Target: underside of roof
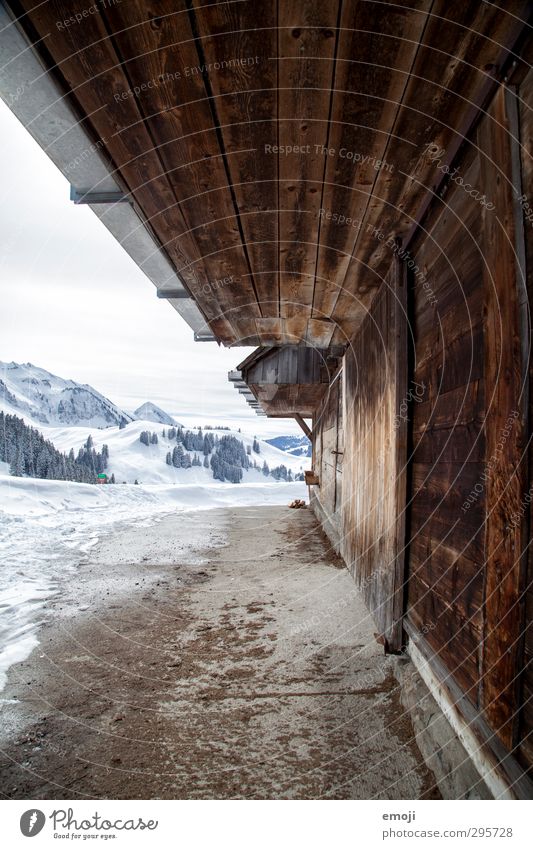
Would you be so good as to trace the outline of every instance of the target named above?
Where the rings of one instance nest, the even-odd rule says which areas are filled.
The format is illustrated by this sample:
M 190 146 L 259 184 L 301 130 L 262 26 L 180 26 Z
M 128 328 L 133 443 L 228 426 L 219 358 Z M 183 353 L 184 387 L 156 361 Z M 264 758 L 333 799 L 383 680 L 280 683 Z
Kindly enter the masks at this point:
M 88 202 L 195 330 L 198 339 L 215 339 L 226 345 L 307 345 L 322 349 L 346 345 L 359 326 L 399 244 L 404 244 L 418 223 L 441 177 L 427 150 L 441 150 L 443 163 L 451 160 L 510 56 L 528 5 L 519 1 L 507 3 L 505 15 L 494 4 L 420 0 L 399 3 L 374 0 L 300 0 L 296 3 L 273 0 L 215 3 L 207 1 L 97 3 L 86 13 L 74 13 L 70 3 L 24 0 L 7 4 L 16 23 L 4 24 L 0 39 L 7 77 L 2 92 L 7 102 L 72 182 L 76 198 Z

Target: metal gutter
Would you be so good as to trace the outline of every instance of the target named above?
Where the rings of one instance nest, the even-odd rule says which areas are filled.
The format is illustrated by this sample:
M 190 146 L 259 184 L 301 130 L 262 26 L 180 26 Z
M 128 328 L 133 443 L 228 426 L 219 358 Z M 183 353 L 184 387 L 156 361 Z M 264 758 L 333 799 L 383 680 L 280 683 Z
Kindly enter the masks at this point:
M 94 142 L 85 130 L 60 88 L 44 66 L 24 32 L 20 29 L 8 7 L 2 0 L 0 7 L 0 96 L 34 139 L 69 182 L 71 198 L 75 204 L 87 204 L 103 224 L 156 287 L 159 297 L 166 298 L 194 332 L 196 341 L 216 341 L 205 319 L 175 271 L 162 247 L 158 244 L 139 211 L 113 174 L 113 167 L 104 156 L 103 143 Z

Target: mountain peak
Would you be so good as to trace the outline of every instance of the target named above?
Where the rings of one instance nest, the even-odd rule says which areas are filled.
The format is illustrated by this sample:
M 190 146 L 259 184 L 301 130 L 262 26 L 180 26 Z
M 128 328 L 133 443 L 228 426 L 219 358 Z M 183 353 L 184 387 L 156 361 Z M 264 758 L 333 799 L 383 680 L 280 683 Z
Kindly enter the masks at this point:
M 0 362 L 0 407 L 6 411 L 21 415 L 37 423 L 52 425 L 64 425 L 69 426 L 88 425 L 97 429 L 126 424 L 132 421 L 132 417 L 87 384 L 79 384 L 74 381 L 64 379 L 30 363 L 20 364 L 14 362 L 8 363 Z
M 151 402 L 146 402 L 134 411 L 134 417 L 139 420 L 149 421 L 170 426 L 179 426 L 179 423 L 172 417 L 158 406 Z

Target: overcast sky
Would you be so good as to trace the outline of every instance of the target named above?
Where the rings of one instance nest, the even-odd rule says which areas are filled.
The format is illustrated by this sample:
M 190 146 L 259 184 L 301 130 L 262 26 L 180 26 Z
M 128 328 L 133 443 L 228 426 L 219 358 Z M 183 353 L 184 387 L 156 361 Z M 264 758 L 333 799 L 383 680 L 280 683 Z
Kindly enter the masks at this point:
M 226 349 L 214 343 L 194 343 L 192 330 L 168 303 L 156 298 L 154 287 L 87 206 L 76 206 L 69 201 L 69 184 L 0 99 L 0 229 L 1 234 L 0 315 L 0 361 L 31 362 L 62 377 L 89 384 L 129 411 L 148 399 L 187 423 L 232 422 L 257 436 L 302 432 L 292 420 L 274 420 L 256 417 L 227 379 L 227 372 L 246 357 L 251 348 Z

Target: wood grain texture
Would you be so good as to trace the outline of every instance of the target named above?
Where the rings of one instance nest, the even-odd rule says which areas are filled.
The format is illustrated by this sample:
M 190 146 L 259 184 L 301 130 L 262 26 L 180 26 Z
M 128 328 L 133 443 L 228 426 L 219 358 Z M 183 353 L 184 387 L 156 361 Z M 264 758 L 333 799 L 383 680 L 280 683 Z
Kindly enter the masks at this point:
M 278 144 L 277 15 L 277 0 L 265 0 L 261 3 L 213 3 L 208 0 L 194 0 L 192 13 L 198 35 L 198 47 L 201 58 L 210 68 L 208 72 L 214 120 L 219 124 L 219 133 L 245 245 L 251 277 L 255 291 L 259 317 L 279 318 L 278 231 L 278 156 L 271 150 Z M 216 69 L 216 62 L 242 60 L 223 73 Z M 233 307 L 230 291 L 220 293 L 229 310 Z
M 485 358 L 486 383 L 490 390 L 487 399 L 487 458 L 493 458 L 487 469 L 486 569 L 482 704 L 487 720 L 508 748 L 514 744 L 518 717 L 518 673 L 523 621 L 520 599 L 522 588 L 522 515 L 524 481 L 523 444 L 523 428 L 520 397 L 522 390 L 522 341 L 521 337 L 512 173 L 512 140 L 510 135 L 509 104 L 502 86 L 488 112 L 488 119 L 495 119 L 478 132 L 483 180 L 495 206 L 494 210 L 484 214 L 485 265 L 484 282 L 486 295 Z M 509 416 L 516 416 L 512 431 L 502 446 L 501 435 Z
M 368 205 L 371 200 L 379 171 L 375 163 L 382 160 L 389 141 L 388 133 L 395 122 L 426 20 L 426 13 L 432 5 L 431 0 L 422 0 L 396 8 L 395 4 L 388 5 L 386 15 L 381 4 L 362 2 L 343 3 L 341 25 L 333 91 L 330 131 L 324 161 L 324 184 L 322 192 L 321 208 L 334 216 L 342 214 L 351 218 L 353 223 L 341 224 L 337 217 L 322 217 L 313 307 L 315 314 L 333 314 L 341 324 L 345 308 L 333 309 L 339 300 L 345 304 L 350 295 L 370 287 L 377 291 L 383 279 L 362 267 L 347 272 L 351 263 L 354 246 L 360 236 Z M 387 171 L 387 180 L 392 178 L 394 167 L 391 161 L 392 171 Z M 346 288 L 346 298 L 342 298 L 342 287 Z
M 161 4 L 158 16 L 147 14 L 146 4 L 137 0 L 130 3 L 106 6 L 102 13 L 114 35 L 112 40 L 125 68 L 131 89 L 141 88 L 137 101 L 145 125 L 155 143 L 163 171 L 168 175 L 187 228 L 187 235 L 194 239 L 211 276 L 208 283 L 224 279 L 224 286 L 210 285 L 202 288 L 202 298 L 209 301 L 211 315 L 221 312 L 221 292 L 233 308 L 222 315 L 237 329 L 250 322 L 254 315 L 260 315 L 230 189 L 223 151 L 219 145 L 208 92 L 185 0 L 171 6 Z
M 520 703 L 522 707 L 519 718 L 518 745 L 517 755 L 521 763 L 533 775 L 533 601 L 533 546 L 527 546 L 527 570 L 524 590 L 525 610 Z M 519 107 L 520 133 L 521 148 L 520 155 L 522 175 L 522 192 L 529 198 L 533 184 L 533 71 L 530 70 L 519 89 L 520 102 Z M 531 305 L 533 301 L 533 215 L 530 220 L 524 220 L 524 228 L 526 255 L 526 277 L 528 300 Z M 531 437 L 533 421 L 533 362 L 530 356 L 529 371 L 529 472 L 528 491 L 532 490 L 533 444 Z M 530 535 L 533 525 L 533 499 L 526 518 L 526 530 Z
M 12 5 L 43 61 L 130 193 L 160 246 L 196 300 L 217 339 L 227 345 L 300 343 L 311 346 L 344 345 L 357 333 L 393 258 L 388 240 L 392 233 L 405 239 L 420 218 L 442 176 L 425 152 L 429 142 L 441 146 L 450 158 L 494 82 L 492 69 L 499 67 L 519 34 L 526 1 L 510 0 L 504 14 L 494 4 L 423 0 L 384 4 L 378 0 L 277 2 L 273 0 L 214 3 L 209 0 L 101 3 L 77 25 L 56 26 L 72 16 L 72 4 L 56 0 L 13 0 Z
M 431 6 L 412 68 L 402 96 L 402 108 L 394 111 L 386 146 L 379 158 L 396 165 L 392 173 L 383 168 L 377 173 L 351 262 L 347 267 L 343 289 L 349 292 L 351 286 L 373 278 L 382 279 L 391 261 L 386 244 L 375 237 L 376 232 L 384 233 L 386 238 L 393 233 L 404 240 L 413 229 L 427 200 L 428 191 L 440 182 L 441 176 L 426 153 L 427 145 L 432 143 L 443 149 L 450 158 L 463 140 L 468 121 L 474 117 L 481 99 L 487 95 L 490 85 L 490 70 L 500 66 L 528 16 L 528 2 L 515 2 L 505 7 L 514 15 L 503 15 L 497 6 L 481 3 L 465 3 L 460 0 L 436 0 Z
M 405 427 L 400 415 L 401 400 L 405 397 L 407 329 L 405 307 L 405 286 L 395 262 L 385 283 L 344 358 L 342 392 L 333 385 L 314 420 L 316 466 L 321 482 L 320 491 L 315 493 L 323 512 L 340 533 L 342 554 L 362 592 L 389 650 L 398 651 L 402 643 L 403 570 L 405 482 Z
M 279 3 L 278 60 L 279 107 L 279 169 L 279 226 L 280 236 L 279 255 L 281 316 L 288 317 L 302 315 L 311 318 L 319 230 L 319 213 L 324 173 L 324 156 L 321 151 L 328 141 L 332 81 L 334 73 L 339 1 L 318 4 L 313 0 L 300 0 L 299 3 Z
M 485 292 L 483 282 L 484 252 L 481 206 L 459 186 L 453 184 L 441 201 L 437 199 L 409 252 L 415 263 L 411 277 L 411 328 L 413 335 L 413 384 L 417 389 L 410 406 L 411 460 L 408 495 L 409 527 L 407 618 L 418 633 L 423 633 L 428 645 L 475 706 L 479 703 L 485 549 L 485 429 L 484 306 Z M 466 183 L 479 186 L 479 159 L 468 148 L 458 165 Z

